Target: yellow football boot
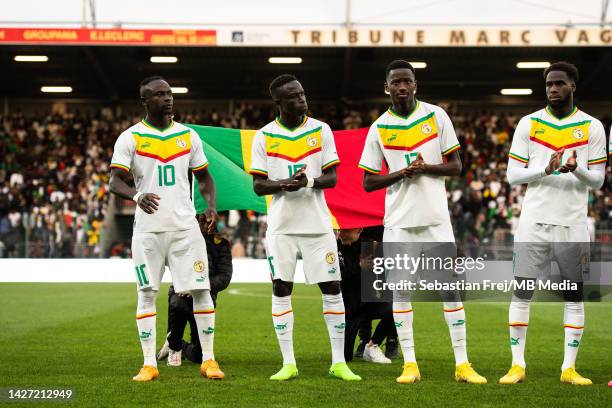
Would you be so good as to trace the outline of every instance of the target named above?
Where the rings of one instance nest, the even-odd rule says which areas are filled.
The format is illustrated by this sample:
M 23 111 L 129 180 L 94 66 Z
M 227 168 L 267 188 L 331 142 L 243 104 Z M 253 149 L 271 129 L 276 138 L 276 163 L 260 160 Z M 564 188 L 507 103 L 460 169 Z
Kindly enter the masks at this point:
M 409 362 L 404 364 L 402 373 L 396 380 L 397 383 L 406 384 L 411 384 L 416 383 L 420 381 L 420 373 L 416 362 Z
M 224 373 L 220 369 L 219 364 L 214 360 L 210 359 L 205 361 L 201 364 L 200 371 L 201 375 L 207 378 L 212 379 L 224 379 Z
M 463 382 L 473 384 L 486 384 L 487 382 L 486 378 L 480 375 L 474 370 L 469 362 L 466 362 L 455 367 L 455 380 L 458 382 Z
M 152 366 L 144 365 L 140 370 L 138 374 L 132 378 L 134 382 L 135 381 L 138 382 L 142 382 L 151 381 L 159 377 L 159 372 L 157 368 Z
M 561 375 L 560 379 L 561 383 L 564 383 L 576 385 L 592 385 L 592 381 L 589 379 L 582 376 L 576 371 L 574 367 L 571 367 L 564 370 Z
M 524 382 L 525 378 L 525 368 L 521 366 L 517 365 L 513 365 L 505 376 L 499 379 L 499 384 L 504 384 L 506 385 L 511 384 L 515 384 Z

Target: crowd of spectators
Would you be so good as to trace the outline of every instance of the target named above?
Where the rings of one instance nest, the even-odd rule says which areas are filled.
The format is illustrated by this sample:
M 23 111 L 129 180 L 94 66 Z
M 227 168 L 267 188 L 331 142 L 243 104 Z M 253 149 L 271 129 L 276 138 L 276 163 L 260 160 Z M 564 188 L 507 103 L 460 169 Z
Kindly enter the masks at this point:
M 115 139 L 125 129 L 140 119 L 139 115 L 116 115 L 111 109 L 102 109 L 94 114 L 75 111 L 49 113 L 42 115 L 25 115 L 18 111 L 0 117 L 0 257 L 84 257 L 111 256 L 126 257 L 130 255 L 130 242 L 116 241 L 104 252 L 101 241 L 109 197 L 108 188 L 109 164 Z M 467 113 L 457 112 L 450 106 L 445 106 L 451 115 L 462 147 L 461 153 L 464 170 L 462 177 L 450 179 L 447 184 L 448 197 L 457 239 L 468 246 L 477 247 L 483 244 L 510 243 L 520 210 L 524 186 L 510 187 L 505 180 L 507 156 L 513 131 L 520 117 L 514 114 L 489 112 Z M 232 251 L 234 256 L 264 257 L 263 238 L 267 217 L 250 211 L 231 211 L 220 214 L 219 231 L 233 243 Z M 275 112 L 271 105 L 239 104 L 226 113 L 215 110 L 179 110 L 175 116 L 176 121 L 234 128 L 259 128 L 274 118 Z M 353 129 L 369 126 L 386 108 L 382 106 L 367 106 L 353 107 L 313 104 L 312 112 L 324 112 L 322 119 L 334 129 Z M 589 220 L 592 229 L 612 230 L 611 177 L 609 171 L 604 189 L 590 193 Z

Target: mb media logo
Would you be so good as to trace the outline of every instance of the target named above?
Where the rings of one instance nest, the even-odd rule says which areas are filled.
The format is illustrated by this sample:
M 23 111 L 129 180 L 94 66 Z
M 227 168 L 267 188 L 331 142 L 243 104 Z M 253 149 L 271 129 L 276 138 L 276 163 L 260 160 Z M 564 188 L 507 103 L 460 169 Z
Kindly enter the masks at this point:
M 141 331 L 140 335 L 140 339 L 146 340 L 147 339 L 151 338 L 152 334 L 152 329 L 147 332 L 143 331 Z
M 279 324 L 274 326 L 276 330 L 283 330 L 287 328 L 288 323 L 284 323 L 286 324 Z
M 209 335 L 209 334 L 213 334 L 214 333 L 214 329 L 213 327 L 209 327 L 206 329 L 202 330 L 203 333 Z

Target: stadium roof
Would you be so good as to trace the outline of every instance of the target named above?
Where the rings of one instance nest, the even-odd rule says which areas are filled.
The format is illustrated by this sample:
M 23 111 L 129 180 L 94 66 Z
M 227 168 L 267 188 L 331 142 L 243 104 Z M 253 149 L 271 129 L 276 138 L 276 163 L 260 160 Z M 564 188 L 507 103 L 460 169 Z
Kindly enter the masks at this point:
M 74 89 L 69 98 L 77 98 L 116 101 L 136 99 L 138 82 L 146 76 L 157 74 L 167 77 L 172 86 L 188 87 L 189 92 L 179 98 L 194 100 L 268 100 L 267 85 L 272 78 L 284 72 L 294 73 L 301 79 L 311 100 L 337 100 L 343 98 L 356 102 L 385 97 L 383 93 L 384 69 L 387 63 L 398 58 L 428 63 L 426 68 L 417 70 L 420 97 L 435 100 L 453 100 L 504 103 L 540 102 L 545 97 L 541 69 L 517 69 L 518 61 L 548 61 L 567 60 L 578 65 L 582 79 L 578 86 L 578 98 L 591 101 L 608 101 L 612 84 L 612 47 L 567 47 L 529 48 L 508 47 L 486 48 L 469 47 L 455 48 L 444 47 L 330 48 L 202 47 L 22 46 L 0 46 L 0 94 L 8 98 L 58 98 L 54 94 L 42 95 L 40 88 L 45 85 L 70 86 Z M 514 97 L 501 97 L 501 88 L 532 88 L 532 96 Z M 268 58 L 274 56 L 300 57 L 304 62 L 294 65 L 269 64 Z M 14 62 L 14 55 L 48 55 L 48 63 Z M 172 64 L 157 64 L 150 62 L 150 56 L 176 56 L 179 62 Z
M 214 0 L 176 0 L 171 5 L 165 0 L 109 0 L 84 2 L 80 0 L 23 0 L 4 7 L 0 23 L 25 24 L 40 23 L 65 25 L 69 22 L 80 25 L 84 15 L 82 5 L 88 3 L 94 3 L 94 14 L 88 8 L 85 17 L 91 21 L 94 17 L 99 27 L 122 25 L 126 28 L 132 26 L 189 26 L 194 28 L 229 24 L 242 26 L 255 24 L 272 25 L 322 25 L 337 26 L 349 24 L 360 25 L 408 25 L 421 24 L 464 25 L 468 24 L 487 25 L 530 25 L 543 24 L 560 26 L 585 24 L 596 25 L 606 21 L 610 22 L 612 6 L 608 0 L 583 0 L 578 3 L 574 0 L 539 1 L 535 0 L 412 0 L 408 1 L 396 0 L 311 0 L 307 2 L 288 2 L 284 0 L 269 0 L 263 1 L 241 0 L 220 1 Z

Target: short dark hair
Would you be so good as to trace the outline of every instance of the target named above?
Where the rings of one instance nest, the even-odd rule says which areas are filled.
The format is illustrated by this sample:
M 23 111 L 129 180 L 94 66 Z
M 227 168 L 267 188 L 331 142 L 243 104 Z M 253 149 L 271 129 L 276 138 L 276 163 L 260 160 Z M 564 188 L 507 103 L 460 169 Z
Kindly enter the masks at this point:
M 294 75 L 288 74 L 283 74 L 278 76 L 272 80 L 269 86 L 269 92 L 273 99 L 275 96 L 275 90 L 290 82 L 295 81 L 297 81 L 297 79 Z
M 142 88 L 154 81 L 161 80 L 166 81 L 165 78 L 164 78 L 160 76 L 151 76 L 144 79 L 140 82 L 139 89 L 139 93 L 142 98 Z
M 388 64 L 385 70 L 385 78 L 387 78 L 391 70 L 398 69 L 407 69 L 411 70 L 414 75 L 415 71 L 413 66 L 408 62 L 404 60 L 395 60 Z
M 576 66 L 570 63 L 563 61 L 559 61 L 561 62 L 556 62 L 552 64 L 544 70 L 543 74 L 545 81 L 548 74 L 553 71 L 561 71 L 566 73 L 570 79 L 571 79 L 575 82 L 579 82 L 579 74 L 578 70 Z

